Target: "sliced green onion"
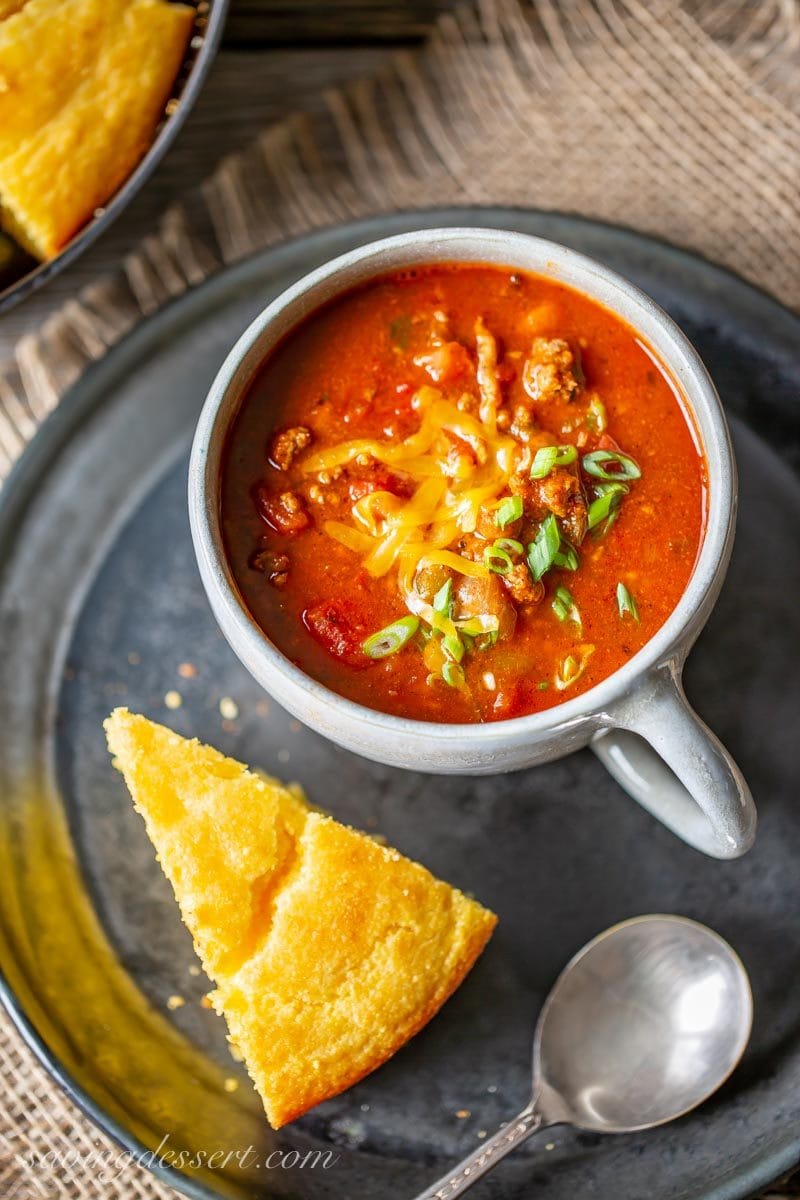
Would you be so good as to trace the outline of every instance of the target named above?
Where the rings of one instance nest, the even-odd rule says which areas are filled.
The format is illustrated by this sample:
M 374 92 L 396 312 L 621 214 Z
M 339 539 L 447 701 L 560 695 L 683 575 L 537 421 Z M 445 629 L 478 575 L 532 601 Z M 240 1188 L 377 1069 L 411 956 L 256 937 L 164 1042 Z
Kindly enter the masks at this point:
M 523 502 L 521 496 L 515 495 L 506 497 L 499 502 L 495 514 L 495 522 L 500 529 L 504 529 L 510 524 L 519 519 L 523 514 Z
M 456 688 L 460 688 L 464 686 L 465 682 L 465 677 L 463 669 L 456 663 L 447 661 L 444 665 L 441 672 L 443 681 L 450 686 Z
M 475 639 L 475 648 L 479 651 L 485 651 L 493 647 L 497 643 L 499 635 L 497 629 L 489 632 L 478 635 Z
M 414 636 L 419 627 L 419 618 L 412 616 L 406 616 L 391 624 L 368 638 L 363 642 L 362 649 L 367 656 L 373 659 L 381 659 L 397 652 Z
M 445 635 L 442 640 L 442 648 L 451 660 L 455 662 L 459 662 L 463 659 L 465 651 L 465 647 L 460 637 L 452 635 Z
M 562 585 L 556 589 L 552 603 L 553 612 L 562 623 L 569 620 L 580 627 L 582 623 L 579 611 L 569 590 Z
M 491 546 L 486 548 L 484 552 L 484 564 L 489 571 L 501 575 L 506 575 L 513 568 L 513 562 L 508 552 L 501 548 L 497 548 L 499 544 L 495 543 Z
M 570 654 L 565 657 L 560 665 L 556 679 L 557 686 L 561 685 L 560 690 L 567 686 L 578 678 L 580 673 L 580 664 L 577 658 Z
M 541 680 L 537 686 L 537 690 L 542 691 L 548 690 L 549 686 L 549 681 L 545 680 Z
M 554 557 L 554 565 L 572 571 L 577 570 L 580 562 L 578 554 L 572 545 L 567 542 L 562 542 L 559 550 Z
M 451 617 L 453 604 L 453 582 L 450 577 L 437 592 L 433 599 L 432 605 L 435 612 L 447 617 Z
M 493 544 L 493 548 L 501 550 L 509 554 L 520 555 L 524 552 L 524 547 L 519 541 L 508 538 L 502 538 L 496 540 Z
M 488 633 L 496 634 L 499 628 L 499 618 L 493 614 L 478 614 L 455 622 L 460 633 L 475 637 Z
M 528 546 L 527 559 L 534 581 L 538 582 L 552 565 L 561 546 L 561 537 L 555 516 L 551 513 L 541 524 L 534 540 Z
M 536 453 L 530 471 L 530 479 L 536 479 L 545 478 L 555 466 L 569 465 L 577 460 L 578 452 L 574 445 L 542 446 Z
M 615 518 L 617 509 L 628 490 L 624 484 L 615 484 L 603 489 L 601 493 L 589 506 L 587 522 L 589 529 L 593 529 L 613 514 Z
M 623 479 L 633 480 L 641 478 L 641 470 L 637 463 L 629 456 L 618 451 L 604 450 L 598 450 L 585 455 L 582 460 L 582 465 L 585 472 L 595 478 L 612 481 Z M 613 464 L 615 469 L 610 470 L 606 467 Z
M 530 479 L 536 479 L 546 477 L 555 465 L 558 452 L 558 446 L 546 446 L 539 449 L 536 453 L 530 469 Z
M 602 434 L 607 429 L 607 415 L 605 406 L 597 395 L 593 395 L 589 403 L 586 418 L 586 422 L 590 430 L 595 434 Z
M 617 493 L 620 495 L 626 495 L 630 493 L 630 488 L 628 484 L 620 482 L 598 482 L 593 485 L 594 491 L 596 496 L 602 496 L 611 493 Z
M 564 690 L 579 679 L 586 669 L 589 659 L 594 651 L 594 645 L 585 645 L 577 648 L 576 654 L 571 653 L 564 658 L 557 669 L 554 679 L 555 686 L 560 691 Z
M 624 583 L 619 582 L 616 591 L 617 604 L 620 618 L 624 618 L 627 613 L 638 623 L 639 617 L 638 606 L 635 599 Z

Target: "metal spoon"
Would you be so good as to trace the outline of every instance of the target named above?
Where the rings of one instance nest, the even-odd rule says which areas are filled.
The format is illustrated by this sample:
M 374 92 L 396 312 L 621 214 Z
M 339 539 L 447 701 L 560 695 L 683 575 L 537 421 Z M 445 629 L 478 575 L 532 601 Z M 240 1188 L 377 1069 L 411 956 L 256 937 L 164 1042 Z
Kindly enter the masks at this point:
M 752 996 L 746 971 L 738 956 L 720 936 L 698 923 L 679 916 L 653 915 L 634 918 L 612 927 L 587 944 L 564 968 L 545 1003 L 536 1026 L 533 1054 L 533 1096 L 526 1108 L 465 1160 L 419 1196 L 416 1200 L 452 1200 L 466 1191 L 510 1151 L 544 1126 L 566 1124 L 606 1134 L 645 1130 L 680 1117 L 709 1097 L 736 1068 L 748 1041 L 752 1023 Z

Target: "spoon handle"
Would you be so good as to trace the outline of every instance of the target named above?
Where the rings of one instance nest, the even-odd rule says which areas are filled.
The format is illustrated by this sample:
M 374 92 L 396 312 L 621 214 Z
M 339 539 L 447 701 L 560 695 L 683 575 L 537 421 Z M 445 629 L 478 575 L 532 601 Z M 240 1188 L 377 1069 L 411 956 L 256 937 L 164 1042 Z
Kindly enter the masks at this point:
M 515 1118 L 509 1122 L 489 1140 L 482 1144 L 456 1167 L 418 1196 L 415 1200 L 453 1200 L 464 1193 L 502 1158 L 540 1128 L 544 1122 L 543 1117 L 529 1105 Z

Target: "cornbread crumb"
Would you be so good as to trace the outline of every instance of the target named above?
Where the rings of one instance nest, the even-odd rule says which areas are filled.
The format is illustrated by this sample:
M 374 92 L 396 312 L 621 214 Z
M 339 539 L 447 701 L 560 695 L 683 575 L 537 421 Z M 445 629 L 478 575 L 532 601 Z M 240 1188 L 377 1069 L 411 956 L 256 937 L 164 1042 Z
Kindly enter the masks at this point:
M 189 974 L 194 977 L 198 977 L 201 975 L 201 971 L 199 967 L 195 964 L 191 964 L 188 969 Z
M 228 1093 L 233 1093 L 238 1089 L 239 1085 L 238 1080 L 232 1077 L 229 1077 L 224 1080 L 224 1090 Z
M 186 1002 L 182 996 L 176 994 L 171 996 L 167 999 L 166 1006 L 168 1010 L 173 1011 L 182 1008 Z
M 175 690 L 169 690 L 164 697 L 164 703 L 167 708 L 171 710 L 175 710 L 181 707 L 183 699 L 180 693 Z
M 219 710 L 221 715 L 225 720 L 232 721 L 236 720 L 239 714 L 239 708 L 235 701 L 229 697 L 223 697 L 219 703 Z

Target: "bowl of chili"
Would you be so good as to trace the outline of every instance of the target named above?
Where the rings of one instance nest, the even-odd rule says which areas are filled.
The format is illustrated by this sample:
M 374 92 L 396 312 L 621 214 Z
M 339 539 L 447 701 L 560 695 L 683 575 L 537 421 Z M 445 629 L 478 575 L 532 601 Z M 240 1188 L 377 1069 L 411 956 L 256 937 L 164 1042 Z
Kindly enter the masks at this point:
M 682 839 L 715 858 L 736 858 L 752 845 L 756 819 L 752 796 L 735 762 L 687 702 L 681 681 L 684 662 L 718 597 L 731 552 L 736 512 L 736 468 L 722 405 L 697 352 L 670 318 L 644 293 L 602 265 L 554 242 L 485 228 L 412 232 L 359 248 L 305 276 L 270 304 L 238 340 L 213 383 L 195 433 L 189 472 L 190 522 L 201 577 L 220 628 L 252 676 L 294 716 L 351 751 L 395 766 L 441 773 L 482 774 L 525 768 L 589 745 L 626 790 Z

